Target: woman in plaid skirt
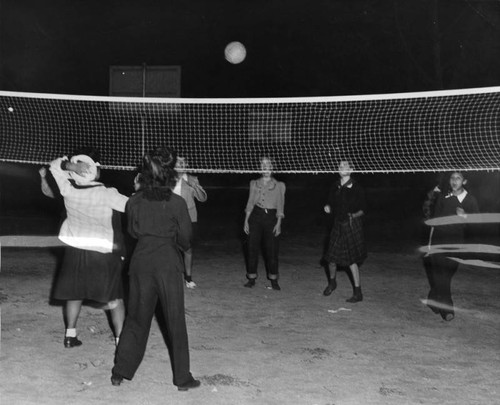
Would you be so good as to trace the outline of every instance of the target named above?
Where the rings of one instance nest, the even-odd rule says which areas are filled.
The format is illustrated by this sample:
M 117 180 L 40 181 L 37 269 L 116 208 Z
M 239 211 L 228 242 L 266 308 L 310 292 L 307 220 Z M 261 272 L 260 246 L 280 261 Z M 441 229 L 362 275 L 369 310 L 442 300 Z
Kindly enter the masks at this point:
M 338 170 L 340 178 L 331 189 L 327 203 L 324 208 L 326 214 L 334 214 L 334 224 L 330 236 L 328 247 L 323 259 L 327 264 L 330 276 L 328 285 L 322 294 L 329 296 L 336 288 L 336 274 L 338 266 L 349 267 L 354 285 L 354 294 L 346 301 L 353 303 L 360 302 L 363 298 L 360 285 L 359 267 L 367 257 L 367 253 L 362 226 L 362 218 L 366 210 L 366 203 L 363 188 L 351 178 L 352 166 L 345 160 L 340 162 Z M 330 262 L 335 266 L 329 266 Z

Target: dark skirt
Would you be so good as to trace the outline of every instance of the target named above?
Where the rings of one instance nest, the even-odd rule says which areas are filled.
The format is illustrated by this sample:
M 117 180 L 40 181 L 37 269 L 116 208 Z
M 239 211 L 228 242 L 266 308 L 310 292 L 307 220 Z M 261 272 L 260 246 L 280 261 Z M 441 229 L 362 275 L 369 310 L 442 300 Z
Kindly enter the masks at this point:
M 65 252 L 64 259 L 55 284 L 53 292 L 53 298 L 59 300 L 87 300 L 102 303 L 106 303 L 119 298 L 123 298 L 122 258 L 118 255 L 113 253 L 103 253 L 71 247 L 67 246 Z
M 327 250 L 324 256 L 324 260 L 330 263 L 334 263 L 341 266 L 348 266 L 354 264 L 361 265 L 367 257 L 367 250 L 365 244 L 361 218 L 353 218 L 351 222 L 348 221 L 343 223 L 335 222 L 331 234 Z

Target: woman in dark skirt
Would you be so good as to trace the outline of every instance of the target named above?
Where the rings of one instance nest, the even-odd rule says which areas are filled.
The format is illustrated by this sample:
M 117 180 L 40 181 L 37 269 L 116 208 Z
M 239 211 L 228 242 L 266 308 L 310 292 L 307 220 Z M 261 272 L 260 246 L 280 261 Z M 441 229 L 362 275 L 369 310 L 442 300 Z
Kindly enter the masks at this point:
M 69 160 L 65 157 L 54 160 L 50 165 L 50 170 L 64 199 L 67 214 L 59 233 L 59 239 L 67 245 L 62 265 L 54 287 L 53 298 L 65 301 L 64 313 L 66 328 L 64 347 L 69 348 L 79 346 L 83 343 L 77 338 L 76 327 L 82 304 L 84 300 L 94 301 L 110 311 L 116 342 L 119 338 L 125 316 L 122 279 L 123 247 L 119 213 L 124 211 L 128 198 L 113 188 L 108 188 L 96 181 L 99 173 L 96 162 L 88 153 L 74 156 Z
M 323 258 L 328 267 L 330 280 L 328 285 L 323 292 L 325 296 L 329 296 L 336 288 L 336 278 L 337 266 L 348 267 L 351 271 L 354 287 L 353 296 L 346 301 L 353 303 L 363 300 L 360 283 L 359 267 L 367 257 L 367 252 L 364 238 L 362 218 L 366 210 L 366 203 L 363 189 L 356 181 L 351 178 L 352 167 L 348 161 L 341 161 L 339 165 L 339 174 L 340 178 L 331 189 L 328 201 L 324 208 L 325 212 L 334 214 L 334 222 L 326 252 Z
M 117 350 L 111 379 L 112 385 L 119 386 L 124 379 L 132 379 L 144 356 L 151 325 L 158 301 L 166 324 L 173 379 L 173 383 L 182 391 L 198 387 L 201 383 L 191 375 L 184 302 L 184 266 L 180 249 L 185 251 L 190 248 L 192 232 L 191 221 L 186 203 L 183 198 L 173 193 L 172 188 L 175 184 L 176 173 L 174 169 L 176 161 L 176 152 L 168 148 L 157 148 L 149 154 L 145 155 L 140 179 L 141 185 L 140 190 L 130 198 L 126 208 L 129 234 L 138 240 L 130 262 L 129 283 L 130 288 L 127 317 Z

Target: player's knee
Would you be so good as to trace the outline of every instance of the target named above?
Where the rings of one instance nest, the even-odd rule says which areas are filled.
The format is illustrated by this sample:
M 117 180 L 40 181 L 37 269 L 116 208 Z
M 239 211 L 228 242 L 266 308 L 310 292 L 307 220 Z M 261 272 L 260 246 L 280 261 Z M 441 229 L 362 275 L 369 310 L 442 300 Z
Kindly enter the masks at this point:
M 110 310 L 116 309 L 123 301 L 122 299 L 116 299 L 111 301 L 110 301 L 107 306 Z

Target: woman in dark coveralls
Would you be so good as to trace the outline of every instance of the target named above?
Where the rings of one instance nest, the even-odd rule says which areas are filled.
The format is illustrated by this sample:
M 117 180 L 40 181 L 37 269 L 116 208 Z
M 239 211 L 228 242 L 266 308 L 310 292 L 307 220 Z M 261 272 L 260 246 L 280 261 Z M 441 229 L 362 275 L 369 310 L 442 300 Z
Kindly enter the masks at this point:
M 141 177 L 141 189 L 129 199 L 126 209 L 129 233 L 138 240 L 130 264 L 130 288 L 128 312 L 117 350 L 111 379 L 112 385 L 120 385 L 123 379 L 132 379 L 144 356 L 152 320 L 158 299 L 166 322 L 174 384 L 182 391 L 197 387 L 201 384 L 191 376 L 187 330 L 185 318 L 183 278 L 184 266 L 179 248 L 185 251 L 190 248 L 191 222 L 186 204 L 183 198 L 174 194 L 171 189 L 175 183 L 176 174 L 174 169 L 176 161 L 176 152 L 169 148 L 158 148 L 144 156 Z
M 361 217 L 365 214 L 366 206 L 364 192 L 360 185 L 351 178 L 352 168 L 348 161 L 341 161 L 338 168 L 340 178 L 331 189 L 327 205 L 323 208 L 327 214 L 334 213 L 334 222 L 327 251 L 324 256 L 324 262 L 333 264 L 330 268 L 330 279 L 328 285 L 323 292 L 326 297 L 336 289 L 336 274 L 337 266 L 349 267 L 352 275 L 354 286 L 353 296 L 346 301 L 355 303 L 363 300 L 360 283 L 359 267 L 367 257 L 367 252 L 364 237 Z
M 430 291 L 428 295 L 427 304 L 434 313 L 438 314 L 446 321 L 454 320 L 455 314 L 451 291 L 451 285 L 452 279 L 460 264 L 453 257 L 460 257 L 460 250 L 466 242 L 470 243 L 471 229 L 467 222 L 467 215 L 480 213 L 477 199 L 465 189 L 467 182 L 464 172 L 456 171 L 449 176 L 450 193 L 440 193 L 434 212 L 434 218 L 453 219 L 452 223 L 448 224 L 444 222 L 440 226 L 435 226 L 431 232 L 429 240 L 429 252 L 424 258 L 424 264 L 430 287 Z M 446 247 L 441 251 L 438 247 L 442 246 Z

